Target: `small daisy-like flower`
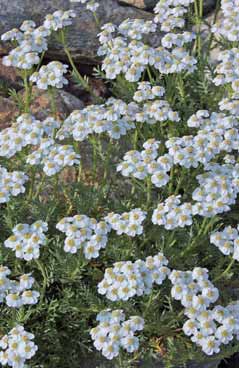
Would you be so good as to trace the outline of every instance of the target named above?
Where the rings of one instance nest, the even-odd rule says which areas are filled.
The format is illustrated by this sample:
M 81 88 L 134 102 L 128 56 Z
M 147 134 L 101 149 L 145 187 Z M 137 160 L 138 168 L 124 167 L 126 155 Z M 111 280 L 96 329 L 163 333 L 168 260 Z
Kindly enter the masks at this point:
M 125 350 L 129 353 L 132 353 L 138 350 L 139 346 L 139 338 L 135 335 L 137 331 L 143 330 L 144 326 L 144 322 L 143 318 L 136 316 L 131 316 L 129 320 L 125 320 L 125 316 L 122 310 L 108 310 L 100 312 L 95 319 L 100 322 L 97 327 L 91 329 L 90 334 L 93 341 L 96 349 L 102 352 L 105 357 L 110 360 L 118 356 L 121 348 Z

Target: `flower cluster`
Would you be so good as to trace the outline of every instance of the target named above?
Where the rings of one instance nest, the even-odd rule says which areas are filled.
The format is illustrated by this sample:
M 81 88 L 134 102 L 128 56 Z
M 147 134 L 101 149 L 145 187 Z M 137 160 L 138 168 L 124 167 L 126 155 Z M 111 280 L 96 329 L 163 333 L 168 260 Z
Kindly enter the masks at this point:
M 167 32 L 173 31 L 176 28 L 183 28 L 185 24 L 185 21 L 183 17 L 187 12 L 190 4 L 193 3 L 193 0 L 160 0 L 156 5 L 153 11 L 157 14 L 156 15 L 154 19 L 155 22 L 160 24 L 161 28 L 162 31 Z
M 82 4 L 86 4 L 86 9 L 92 11 L 94 13 L 98 8 L 100 4 L 94 0 L 71 0 L 71 2 L 80 2 Z
M 8 334 L 3 336 L 0 341 L 0 347 L 2 350 L 0 353 L 0 362 L 2 366 L 8 365 L 14 368 L 22 368 L 25 366 L 25 362 L 33 357 L 38 349 L 37 345 L 32 341 L 34 339 L 34 335 L 25 331 L 23 326 L 18 325 L 12 329 Z
M 238 65 L 239 53 L 239 49 L 237 48 L 231 48 L 233 49 L 222 51 L 218 56 L 218 60 L 221 61 L 217 66 L 215 70 L 217 74 L 217 75 L 213 80 L 216 86 L 228 84 L 230 83 L 234 92 L 238 93 L 239 91 L 239 69 Z
M 191 203 L 185 203 L 181 204 L 181 197 L 179 194 L 178 196 L 172 195 L 166 199 L 163 203 L 158 204 L 157 208 L 153 211 L 152 220 L 153 224 L 162 225 L 168 230 L 172 230 L 178 227 L 183 227 L 192 225 L 192 207 Z
M 71 10 L 67 11 L 58 10 L 52 14 L 48 14 L 45 18 L 44 24 L 36 28 L 36 24 L 32 21 L 24 21 L 19 30 L 15 28 L 5 33 L 1 37 L 2 41 L 13 41 L 17 42 L 18 46 L 10 51 L 9 55 L 3 57 L 3 65 L 15 67 L 19 69 L 30 70 L 35 65 L 39 64 L 40 60 L 39 53 L 46 51 L 48 47 L 47 38 L 52 32 L 72 24 L 72 18 L 75 17 L 75 13 Z M 50 72 L 44 75 L 48 78 L 52 77 L 58 68 L 55 68 Z M 45 86 L 45 82 L 40 84 L 41 86 Z M 60 86 L 60 82 L 58 82 L 58 86 Z
M 151 21 L 146 21 L 143 19 L 126 19 L 120 24 L 118 28 L 118 32 L 122 35 L 127 38 L 138 40 L 142 39 L 143 35 L 156 32 L 156 24 Z
M 164 36 L 163 37 L 161 43 L 162 41 L 162 46 L 166 48 L 171 48 L 175 46 L 180 47 L 184 46 L 184 44 L 191 42 L 195 39 L 196 35 L 192 32 L 185 31 L 185 32 L 177 34 L 178 33 L 168 33 Z
M 31 274 L 23 274 L 16 280 L 8 279 L 11 272 L 9 268 L 4 266 L 0 266 L 0 304 L 5 300 L 8 307 L 19 308 L 24 305 L 32 305 L 37 303 L 40 293 L 31 289 L 35 281 Z
M 8 172 L 6 168 L 0 166 L 0 203 L 5 203 L 9 201 L 11 196 L 17 196 L 21 193 L 25 193 L 25 189 L 24 185 L 28 178 L 23 172 L 18 171 Z
M 216 24 L 212 26 L 212 32 L 214 32 L 217 37 L 221 36 L 230 41 L 233 42 L 239 41 L 239 33 L 238 14 L 237 10 L 239 6 L 239 1 L 237 0 L 222 0 L 221 3 L 222 16 L 219 19 Z
M 230 114 L 234 116 L 238 116 L 239 114 L 239 95 L 238 93 L 234 93 L 230 98 L 223 98 L 219 103 L 219 107 L 221 111 L 226 111 L 230 113 Z
M 94 13 L 95 11 L 96 13 L 96 11 L 100 5 L 99 3 L 94 0 L 89 0 L 86 5 L 86 9 L 89 10 Z
M 43 170 L 46 175 L 50 176 L 54 175 L 59 172 L 64 168 L 68 166 L 72 166 L 80 163 L 80 155 L 76 153 L 71 145 L 62 145 L 58 144 L 52 139 L 45 138 L 47 139 L 42 139 L 39 148 L 28 156 L 26 161 L 31 165 L 43 165 Z
M 171 292 L 173 298 L 180 301 L 185 308 L 184 313 L 189 319 L 184 323 L 183 328 L 185 335 L 190 336 L 192 341 L 199 346 L 205 354 L 212 355 L 220 351 L 220 346 L 228 344 L 233 339 L 233 335 L 237 335 L 237 339 L 239 332 L 238 326 L 239 316 L 239 304 L 238 302 L 230 304 L 226 307 L 217 304 L 213 309 L 209 309 L 210 305 L 216 302 L 219 296 L 219 291 L 208 278 L 208 269 L 196 267 L 193 271 L 185 271 L 187 272 L 173 270 L 169 277 L 173 285 Z
M 139 82 L 137 86 L 137 90 L 134 94 L 133 99 L 137 102 L 139 103 L 148 100 L 154 100 L 155 98 L 164 96 L 165 92 L 165 91 L 164 87 L 160 86 L 152 86 L 150 82 L 144 82 L 146 81 L 142 82 Z
M 138 82 L 143 72 L 148 68 L 153 67 L 162 74 L 179 73 L 183 71 L 192 72 L 195 68 L 196 61 L 182 45 L 187 42 L 190 42 L 195 36 L 186 34 L 176 37 L 172 36 L 169 44 L 165 38 L 163 43 L 168 47 L 176 45 L 180 45 L 180 47 L 175 47 L 170 51 L 163 46 L 155 48 L 143 43 L 142 39 L 145 34 L 151 33 L 156 31 L 156 24 L 150 21 L 140 20 L 126 20 L 117 27 L 109 23 L 102 28 L 102 32 L 99 35 L 101 46 L 98 51 L 98 55 L 104 57 L 102 68 L 105 72 L 108 79 L 114 79 L 122 73 L 129 82 Z
M 193 214 L 196 215 L 197 214 L 204 217 L 212 217 L 219 213 L 226 212 L 230 210 L 230 206 L 236 203 L 236 199 L 239 191 L 239 164 L 234 165 L 232 164 L 208 164 L 208 166 L 204 169 L 208 170 L 202 174 L 197 176 L 197 179 L 200 185 L 193 191 L 192 196 L 193 200 L 197 202 L 193 206 Z
M 44 233 L 48 230 L 48 226 L 46 222 L 39 220 L 30 225 L 28 224 L 18 224 L 12 229 L 13 234 L 4 242 L 5 247 L 12 249 L 15 253 L 16 257 L 23 259 L 27 261 L 39 258 L 40 252 L 40 247 L 46 244 L 47 239 Z
M 114 301 L 122 300 L 125 301 L 134 296 L 140 296 L 150 293 L 154 284 L 161 285 L 166 278 L 170 271 L 166 265 L 169 263 L 162 253 L 158 253 L 157 255 L 147 257 L 145 261 L 141 260 L 138 260 L 134 262 L 128 261 L 114 263 L 113 268 L 106 268 L 104 278 L 98 285 L 98 293 L 106 296 L 109 300 Z
M 99 323 L 97 327 L 91 329 L 90 333 L 96 349 L 102 352 L 105 357 L 110 360 L 118 356 L 120 352 L 120 348 L 125 349 L 129 354 L 135 352 L 139 347 L 139 338 L 134 334 L 138 331 L 143 330 L 144 326 L 144 321 L 142 317 L 136 316 L 132 316 L 127 320 L 125 320 L 125 315 L 122 310 L 106 310 L 99 313 L 96 318 Z
M 143 145 L 144 150 L 140 152 L 136 150 L 132 150 L 126 153 L 123 158 L 123 162 L 117 166 L 117 171 L 122 173 L 121 174 L 127 177 L 131 176 L 140 180 L 144 180 L 146 177 L 151 176 L 151 182 L 157 187 L 161 187 L 167 184 L 169 180 L 169 175 L 167 174 L 170 170 L 173 164 L 173 160 L 168 154 L 158 157 L 158 152 L 160 141 L 153 139 L 148 139 Z
M 22 149 L 29 145 L 35 146 L 40 144 L 41 138 L 45 135 L 52 136 L 54 129 L 59 127 L 60 123 L 53 118 L 49 117 L 42 121 L 37 120 L 33 115 L 25 113 L 19 116 L 16 121 L 11 127 L 4 129 L 0 132 L 0 156 L 10 158 L 14 156 L 18 152 L 22 151 Z
M 72 10 L 65 11 L 61 10 L 58 10 L 51 14 L 46 15 L 45 20 L 43 24 L 43 27 L 48 30 L 52 31 L 56 31 L 72 24 L 72 18 L 76 17 L 76 15 L 74 11 Z
M 17 47 L 10 51 L 9 55 L 3 57 L 2 63 L 7 66 L 12 66 L 21 69 L 30 69 L 41 61 L 37 53 L 47 50 L 47 43 L 46 38 L 50 33 L 48 30 L 41 26 L 37 28 L 34 22 L 30 21 L 26 21 L 21 25 L 20 30 L 16 29 L 7 32 L 1 36 L 2 41 L 15 41 L 19 44 Z
M 106 247 L 108 238 L 107 235 L 110 230 L 109 225 L 104 221 L 97 222 L 94 218 L 90 218 L 85 215 L 76 215 L 72 217 L 63 218 L 56 226 L 57 229 L 66 234 L 64 249 L 66 253 L 67 252 L 74 254 L 80 249 L 82 249 L 84 254 L 87 259 L 98 258 L 100 249 L 101 249 Z
M 137 109 L 135 112 L 135 116 L 134 121 L 140 123 L 145 123 L 151 125 L 155 124 L 160 121 L 161 123 L 166 121 L 179 122 L 180 118 L 177 112 L 172 110 L 169 103 L 165 100 L 160 99 L 156 99 L 153 101 L 149 101 L 145 102 L 142 106 L 137 105 Z M 135 100 L 146 99 L 147 96 L 150 99 L 157 94 L 163 94 L 163 88 L 159 86 L 154 86 L 156 87 L 151 88 L 151 86 L 144 82 L 145 83 L 141 82 L 139 86 L 139 90 L 135 92 L 134 98 Z
M 125 234 L 132 237 L 139 235 L 143 233 L 143 228 L 142 224 L 146 217 L 147 213 L 139 208 L 135 208 L 129 212 L 124 212 L 123 214 L 109 213 L 104 219 L 110 226 L 112 229 L 116 231 L 117 235 Z
M 74 110 L 63 123 L 62 127 L 57 133 L 57 138 L 62 140 L 72 135 L 75 141 L 83 141 L 91 134 L 98 134 L 107 133 L 111 138 L 118 139 L 122 136 L 127 134 L 127 131 L 135 127 L 134 123 L 132 123 L 132 118 L 135 113 L 135 104 L 127 106 L 127 105 L 124 101 L 113 98 L 109 98 L 104 105 L 91 105 L 81 110 Z
M 214 112 L 210 115 L 207 110 L 200 110 L 189 118 L 187 123 L 189 127 L 196 128 L 200 128 L 196 134 L 180 137 L 173 137 L 167 140 L 165 144 L 168 149 L 168 153 L 157 158 L 159 142 L 154 140 L 149 140 L 142 146 L 146 149 L 141 152 L 135 151 L 130 151 L 125 154 L 124 161 L 116 168 L 125 176 L 131 176 L 142 180 L 149 175 L 152 175 L 151 179 L 153 184 L 158 187 L 165 185 L 169 181 L 169 177 L 167 173 L 173 166 L 177 164 L 186 168 L 194 167 L 195 168 L 202 164 L 206 167 L 210 161 L 220 153 L 224 151 L 229 153 L 238 149 L 237 143 L 239 138 L 238 121 L 236 117 Z M 135 94 L 141 101 L 145 98 L 153 98 L 148 84 L 142 86 Z M 146 121 L 152 124 L 152 119 L 145 117 L 140 113 L 135 113 L 135 121 Z M 160 115 L 160 110 L 156 109 L 156 113 Z M 147 114 L 151 110 L 148 107 Z M 161 120 L 158 115 L 157 120 Z
M 232 257 L 238 261 L 239 261 L 239 234 L 238 229 L 239 231 L 239 225 L 236 230 L 236 228 L 232 228 L 231 226 L 227 226 L 221 231 L 217 231 L 211 234 L 210 239 L 211 244 L 214 244 L 224 255 L 228 255 L 232 254 Z
M 31 81 L 35 83 L 39 89 L 43 89 L 45 90 L 50 87 L 59 88 L 63 88 L 64 85 L 69 83 L 68 82 L 66 78 L 64 78 L 63 74 L 67 72 L 67 70 L 68 66 L 58 61 L 53 61 L 45 65 L 43 65 L 38 72 L 36 72 L 31 75 L 30 80 Z
M 165 143 L 169 153 L 173 159 L 174 164 L 178 164 L 186 168 L 194 167 L 195 168 L 202 164 L 206 165 L 209 162 L 221 152 L 230 152 L 233 150 L 238 150 L 237 142 L 239 138 L 238 121 L 234 116 L 227 116 L 222 113 L 213 112 L 211 116 L 207 110 L 199 110 L 188 119 L 187 124 L 190 128 L 200 128 L 195 135 L 191 135 L 180 137 L 172 137 Z

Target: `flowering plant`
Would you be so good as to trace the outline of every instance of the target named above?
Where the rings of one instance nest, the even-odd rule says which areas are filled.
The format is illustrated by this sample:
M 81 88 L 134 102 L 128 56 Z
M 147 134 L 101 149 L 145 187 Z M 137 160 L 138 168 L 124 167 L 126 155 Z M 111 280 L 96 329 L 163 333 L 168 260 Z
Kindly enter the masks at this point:
M 108 81 L 112 96 L 105 100 L 98 97 L 87 80 L 79 72 L 69 51 L 65 28 L 71 25 L 77 15 L 72 11 L 57 11 L 47 16 L 39 27 L 32 21 L 24 21 L 20 28 L 2 34 L 2 41 L 12 41 L 14 48 L 3 59 L 3 65 L 15 67 L 23 80 L 25 93 L 18 97 L 19 113 L 14 124 L 0 132 L 0 195 L 2 228 L 1 235 L 0 301 L 2 310 L 2 337 L 0 341 L 0 362 L 3 367 L 24 368 L 26 360 L 31 359 L 31 367 L 76 367 L 89 358 L 92 366 L 127 368 L 163 360 L 166 367 L 180 367 L 189 361 L 217 360 L 229 356 L 239 349 L 239 299 L 235 291 L 237 286 L 237 263 L 239 259 L 239 237 L 238 232 L 239 152 L 239 53 L 238 0 L 222 0 L 223 19 L 218 21 L 216 13 L 207 38 L 203 36 L 203 2 L 199 0 L 160 0 L 156 6 L 154 20 L 127 19 L 117 26 L 110 23 L 101 25 L 97 16 L 98 3 L 91 0 L 80 0 L 93 15 L 99 27 L 99 55 L 102 59 L 102 68 L 95 73 Z M 64 121 L 58 118 L 54 94 L 67 84 L 70 69 L 76 80 L 91 96 L 91 104 L 72 112 Z M 44 120 L 37 120 L 32 113 L 33 85 L 48 92 L 52 113 Z M 68 65 L 55 60 L 43 65 L 49 35 L 55 35 L 62 44 L 68 59 Z M 155 47 L 146 42 L 147 35 L 163 31 L 160 46 Z M 216 46 L 221 50 L 215 63 L 210 53 Z

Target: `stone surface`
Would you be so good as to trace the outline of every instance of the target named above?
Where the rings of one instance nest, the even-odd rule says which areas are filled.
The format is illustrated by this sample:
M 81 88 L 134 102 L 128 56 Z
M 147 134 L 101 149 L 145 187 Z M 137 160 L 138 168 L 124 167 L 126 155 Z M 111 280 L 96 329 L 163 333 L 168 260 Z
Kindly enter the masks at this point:
M 17 106 L 16 105 L 11 99 L 2 97 L 0 95 L 0 130 L 8 127 L 11 125 L 11 121 L 17 116 L 18 112 Z
M 2 60 L 0 57 L 0 94 L 6 97 L 8 97 L 8 89 L 11 88 L 18 90 L 22 88 L 22 82 L 19 76 L 17 75 L 16 70 L 15 68 L 11 67 L 7 67 L 2 64 Z
M 120 4 L 125 4 L 136 7 L 141 9 L 148 10 L 153 10 L 153 9 L 158 2 L 160 0 L 118 0 Z M 213 9 L 216 5 L 217 0 L 204 0 L 204 12 L 207 13 Z
M 64 119 L 74 110 L 82 109 L 84 105 L 81 100 L 69 93 L 62 90 L 58 90 L 55 95 L 57 116 L 61 119 Z M 47 116 L 51 115 L 51 105 L 48 93 L 44 91 L 33 88 L 33 95 L 34 97 L 31 106 L 31 111 L 36 118 L 42 120 L 46 118 Z
M 152 10 L 158 2 L 158 0 L 119 0 L 119 3 L 126 4 L 136 7 L 141 9 Z
M 68 43 L 75 60 L 88 63 L 94 63 L 96 60 L 96 52 L 98 45 L 97 35 L 99 30 L 94 20 L 93 16 L 90 11 L 85 10 L 85 5 L 75 2 L 70 2 L 70 0 L 46 0 L 42 1 L 36 0 L 14 0 L 8 1 L 4 0 L 0 0 L 0 34 L 15 27 L 19 27 L 22 22 L 27 19 L 31 19 L 35 21 L 39 24 L 43 21 L 45 15 L 53 12 L 58 9 L 65 9 L 63 10 L 74 9 L 77 15 L 73 22 L 74 24 L 68 28 Z M 108 22 L 112 22 L 118 24 L 126 18 L 139 18 L 152 19 L 152 14 L 133 7 L 126 7 L 119 4 L 117 0 L 102 0 L 97 13 L 101 24 Z M 50 50 L 47 55 L 52 58 L 66 59 L 62 48 L 57 45 L 56 41 L 52 39 Z
M 82 101 L 76 97 L 65 91 L 57 91 L 56 96 L 56 106 L 57 114 L 58 118 L 63 119 L 67 117 L 73 110 L 82 109 L 84 106 Z M 51 114 L 51 106 L 49 98 L 47 92 L 38 90 L 35 87 L 33 90 L 33 96 L 34 96 L 31 107 L 31 113 L 38 119 L 42 120 Z M 11 122 L 15 119 L 19 112 L 18 108 L 15 102 L 10 98 L 5 98 L 0 96 L 0 129 L 3 129 L 11 125 Z M 21 90 L 19 93 L 22 94 Z
M 219 360 L 214 360 L 216 361 L 211 361 L 207 363 L 205 362 L 206 363 L 201 362 L 203 363 L 196 363 L 198 362 L 193 363 L 189 363 L 187 366 L 187 368 L 217 368 L 220 362 Z
M 218 368 L 219 366 L 220 360 L 211 360 L 207 362 L 195 362 L 187 363 L 185 366 L 185 368 Z M 164 364 L 159 362 L 150 364 L 148 362 L 145 364 L 143 363 L 139 366 L 142 368 L 165 368 L 165 366 Z M 180 367 L 178 366 L 173 366 L 172 368 L 182 368 L 181 364 Z
M 203 5 L 204 3 L 204 14 L 208 14 L 209 13 L 215 9 L 217 2 L 217 0 L 204 0 Z

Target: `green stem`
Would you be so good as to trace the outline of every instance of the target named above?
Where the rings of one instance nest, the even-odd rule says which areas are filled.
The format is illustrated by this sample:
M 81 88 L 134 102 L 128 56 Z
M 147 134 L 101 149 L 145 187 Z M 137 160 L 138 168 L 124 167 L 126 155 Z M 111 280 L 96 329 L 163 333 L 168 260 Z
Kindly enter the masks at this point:
M 205 217 L 201 225 L 197 235 L 194 237 L 193 241 L 189 243 L 189 244 L 180 255 L 181 257 L 185 257 L 193 248 L 196 243 L 200 238 L 204 231 L 206 226 L 207 226 L 207 222 L 208 218 Z
M 94 93 L 93 89 L 91 87 L 88 83 L 87 80 L 85 80 L 79 72 L 74 62 L 70 52 L 68 48 L 66 43 L 64 31 L 62 29 L 60 33 L 61 39 L 61 41 L 64 48 L 64 50 L 68 58 L 70 64 L 77 80 L 78 80 L 78 83 L 82 85 L 85 90 L 93 96 L 97 103 L 98 102 L 102 102 L 102 99 Z
M 152 86 L 153 84 L 154 86 L 154 80 L 152 76 L 151 71 L 149 66 L 147 66 L 147 72 L 149 79 L 149 80 Z
M 209 43 L 208 41 L 208 46 L 206 54 L 206 60 L 207 60 L 210 54 L 211 48 L 214 38 L 214 33 L 211 32 L 210 34 Z M 216 23 L 217 19 L 220 9 L 220 2 L 221 1 L 217 0 L 216 5 L 215 11 L 212 23 L 214 25 Z
M 43 51 L 41 55 L 40 60 L 36 69 L 36 72 L 39 71 L 40 68 L 45 55 L 45 51 Z
M 153 292 L 151 292 L 148 302 L 146 305 L 146 307 L 145 307 L 143 315 L 146 316 L 149 309 L 154 299 L 153 296 Z
M 50 98 L 51 112 L 55 119 L 56 117 L 57 119 L 57 110 L 56 106 L 55 93 L 56 92 L 55 89 L 50 87 L 47 92 L 48 92 L 49 98 Z
M 93 12 L 93 14 L 97 27 L 101 28 L 100 27 L 100 22 L 98 17 L 96 13 L 97 12 Z
M 43 278 L 43 282 L 42 287 L 40 299 L 40 303 L 41 305 L 45 296 L 46 289 L 48 282 L 47 277 L 44 266 L 43 265 L 39 259 L 35 259 L 35 261 L 39 270 L 41 273 Z
M 138 137 L 138 133 L 137 126 L 134 132 L 133 139 L 133 149 L 136 150 L 137 148 Z
M 107 147 L 106 157 L 104 161 L 104 170 L 103 181 L 103 185 L 105 185 L 109 174 L 110 161 L 111 155 L 111 148 L 113 147 L 113 143 L 111 142 L 110 142 Z
M 44 184 L 45 180 L 45 175 L 43 172 L 42 177 L 42 178 L 39 184 L 35 194 L 33 197 L 33 200 L 35 200 L 39 195 Z
M 151 201 L 152 185 L 151 176 L 150 176 L 148 177 L 147 178 L 147 207 L 149 207 Z
M 35 181 L 35 176 L 36 174 L 34 168 L 31 168 L 31 182 L 28 196 L 27 201 L 30 202 L 32 200 L 34 187 Z
M 194 3 L 194 7 L 196 19 L 196 47 L 197 53 L 200 59 L 201 53 L 201 48 L 202 50 L 201 41 L 201 28 L 203 13 L 203 0 L 195 0 Z
M 228 274 L 235 262 L 235 259 L 232 258 L 231 261 L 225 270 L 217 277 L 212 281 L 214 282 L 218 281 L 223 278 Z
M 93 150 L 93 176 L 94 180 L 96 178 L 97 166 L 97 144 L 96 139 L 93 135 L 90 139 L 90 142 L 92 146 Z
M 31 92 L 28 82 L 28 75 L 27 70 L 24 70 L 24 77 L 23 77 L 25 93 L 25 99 L 24 103 L 25 101 L 24 111 L 25 113 L 29 113 L 30 111 Z
M 173 184 L 174 184 L 173 180 L 174 176 L 174 166 L 173 166 L 170 171 L 170 177 L 169 182 L 170 180 L 169 189 L 169 193 L 172 193 L 173 189 Z

